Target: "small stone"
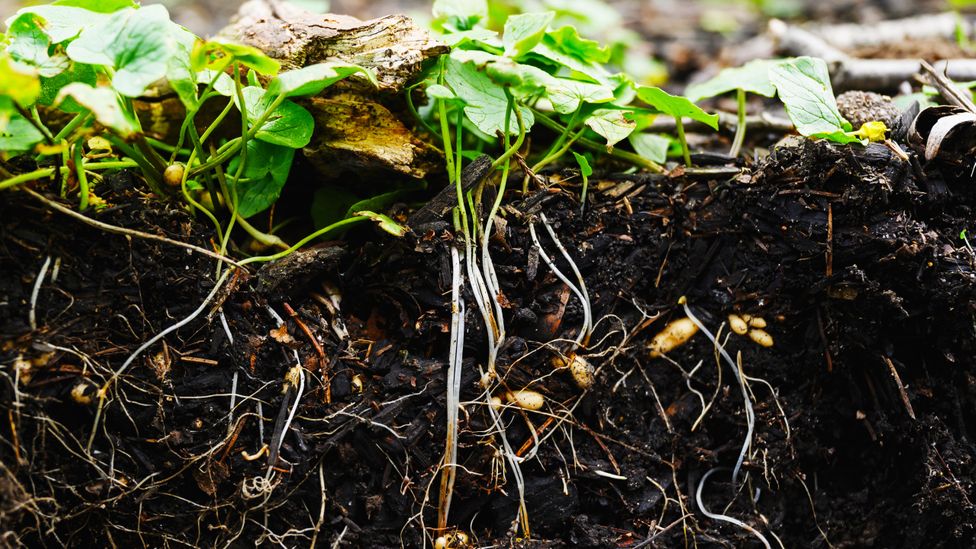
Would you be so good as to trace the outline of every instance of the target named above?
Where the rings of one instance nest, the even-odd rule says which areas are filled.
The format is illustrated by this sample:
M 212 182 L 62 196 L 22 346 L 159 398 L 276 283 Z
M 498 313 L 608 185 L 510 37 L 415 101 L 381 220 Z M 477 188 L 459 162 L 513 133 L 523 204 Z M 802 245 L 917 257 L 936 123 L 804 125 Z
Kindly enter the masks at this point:
M 900 116 L 900 110 L 895 106 L 890 97 L 876 93 L 859 91 L 849 91 L 841 94 L 836 98 L 839 111 L 852 125 L 855 130 L 859 128 L 865 123 L 875 121 L 881 121 L 889 128 L 893 128 Z

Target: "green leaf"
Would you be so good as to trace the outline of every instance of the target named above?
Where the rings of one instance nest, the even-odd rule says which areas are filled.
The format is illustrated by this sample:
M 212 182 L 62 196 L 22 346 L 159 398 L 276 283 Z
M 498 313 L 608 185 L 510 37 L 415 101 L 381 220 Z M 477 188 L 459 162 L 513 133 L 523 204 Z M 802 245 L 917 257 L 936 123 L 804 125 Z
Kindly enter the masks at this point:
M 840 135 L 852 130 L 851 124 L 840 115 L 833 93 L 826 64 L 822 59 L 809 57 L 799 57 L 794 59 L 783 61 L 770 68 L 769 75 L 791 120 L 801 135 L 813 137 L 823 137 L 840 142 L 851 142 L 859 139 L 850 136 L 844 137 Z
M 354 215 L 365 216 L 376 223 L 381 229 L 390 234 L 397 237 L 402 237 L 407 233 L 407 229 L 393 220 L 393 219 L 385 215 L 369 211 L 357 211 Z
M 50 4 L 54 6 L 79 7 L 97 13 L 113 13 L 122 9 L 131 8 L 135 9 L 139 8 L 139 4 L 131 0 L 56 0 Z
M 718 96 L 739 89 L 767 97 L 775 96 L 776 90 L 769 78 L 769 69 L 778 63 L 778 61 L 760 59 L 752 61 L 740 67 L 722 69 L 715 77 L 707 81 L 689 86 L 685 91 L 686 97 L 691 101 L 696 102 L 702 99 Z
M 194 73 L 205 69 L 215 69 L 220 70 L 227 67 L 231 61 L 235 61 L 264 75 L 275 75 L 280 69 L 280 63 L 255 47 L 229 42 L 216 38 L 205 41 L 199 40 L 192 46 L 191 65 Z
M 304 108 L 290 101 L 285 100 L 278 106 L 262 124 L 260 128 L 255 134 L 255 138 L 270 143 L 296 149 L 304 147 L 310 141 L 314 128 L 314 120 L 311 114 Z M 249 121 L 253 124 L 270 106 L 274 98 L 268 94 L 261 88 L 248 86 L 243 89 L 243 93 Z
M 68 68 L 51 78 L 41 78 L 41 93 L 38 99 L 39 104 L 47 106 L 53 106 L 62 88 L 74 82 L 84 83 L 94 87 L 97 83 L 97 76 L 93 66 L 85 64 L 70 62 Z M 77 113 L 86 109 L 79 105 L 74 99 L 67 97 L 57 106 L 60 110 L 71 113 Z
M 174 53 L 167 62 L 166 78 L 170 85 L 177 94 L 186 109 L 190 111 L 196 110 L 199 106 L 199 101 L 197 85 L 197 73 L 193 70 L 190 55 L 193 47 L 197 40 L 195 36 L 181 27 L 174 25 L 172 36 L 174 43 Z
M 503 52 L 504 46 L 496 31 L 479 27 L 466 30 L 454 32 L 439 37 L 440 41 L 453 48 L 468 46 L 479 47 L 499 53 Z
M 631 134 L 636 128 L 636 123 L 626 115 L 630 112 L 617 109 L 613 109 L 606 108 L 596 110 L 585 120 L 585 124 L 607 140 L 606 147 L 611 147 Z
M 611 84 L 610 79 L 610 73 L 601 64 L 582 60 L 573 55 L 563 52 L 550 36 L 546 35 L 531 51 L 523 57 L 522 61 L 532 60 L 556 67 L 568 69 L 570 78 L 577 80 L 595 83 Z
M 546 91 L 554 110 L 561 114 L 567 114 L 575 112 L 579 107 L 581 103 L 596 104 L 612 102 L 615 98 L 614 90 L 608 86 L 600 84 L 595 84 L 560 78 L 553 78 Z
M 685 97 L 672 95 L 657 87 L 649 86 L 640 86 L 637 90 L 637 95 L 639 99 L 663 113 L 668 114 L 676 118 L 689 118 L 703 123 L 717 130 L 718 126 L 718 116 L 706 112 Z
M 432 9 L 434 18 L 441 22 L 445 22 L 462 31 L 471 29 L 479 22 L 488 16 L 488 8 L 486 0 L 435 0 Z
M 55 103 L 61 103 L 65 98 L 70 97 L 80 105 L 92 112 L 97 122 L 102 125 L 113 130 L 123 138 L 130 138 L 140 131 L 138 122 L 123 108 L 115 91 L 107 87 L 93 87 L 84 83 L 71 83 L 62 88 Z
M 229 181 L 236 192 L 238 199 L 238 214 L 247 218 L 263 211 L 272 205 L 278 198 L 290 172 L 295 150 L 290 147 L 280 146 L 258 140 L 249 140 L 246 145 L 246 164 L 242 176 L 246 181 Z M 240 156 L 229 164 L 229 173 L 236 172 Z
M 452 54 L 446 61 L 445 80 L 457 96 L 465 101 L 464 114 L 482 132 L 490 136 L 495 136 L 497 132 L 504 132 L 506 113 L 508 109 L 508 100 L 502 87 L 495 83 L 486 73 L 481 71 L 472 63 L 466 63 L 454 58 Z M 519 106 L 526 132 L 533 125 L 534 119 L 530 108 Z M 509 134 L 518 134 L 518 129 L 514 114 L 510 115 Z
M 428 97 L 433 100 L 439 100 L 454 103 L 463 104 L 463 100 L 455 95 L 455 93 L 445 86 L 438 84 L 433 84 L 426 87 L 425 91 Z
M 515 59 L 532 50 L 544 37 L 549 24 L 553 20 L 555 13 L 551 12 L 529 13 L 509 16 L 505 23 L 502 40 L 505 47 L 505 55 Z
M 160 5 L 153 5 L 136 10 L 123 10 L 112 15 L 101 25 L 85 28 L 79 37 L 67 46 L 67 54 L 74 61 L 91 64 L 108 66 L 114 69 L 112 84 L 121 94 L 132 97 L 139 96 L 152 84 L 166 75 L 172 57 L 178 53 L 176 25 L 171 22 L 166 8 Z
M 7 55 L 0 52 L 0 96 L 6 96 L 22 107 L 27 108 L 34 104 L 40 95 L 41 87 L 38 75 L 28 67 L 16 63 Z
M 593 171 L 588 161 L 585 156 L 579 154 L 574 151 L 571 151 L 576 160 L 580 167 L 580 172 L 582 177 L 587 178 L 592 175 Z
M 234 82 L 232 77 L 226 73 L 205 69 L 197 73 L 197 84 L 206 86 L 212 81 L 214 81 L 213 90 L 226 97 L 234 96 L 236 92 Z
M 15 18 L 19 17 L 26 13 L 35 14 L 45 20 L 44 31 L 48 36 L 52 44 L 57 44 L 76 37 L 86 28 L 101 26 L 110 16 L 110 12 L 103 12 L 70 5 L 61 5 L 56 3 L 45 5 L 33 6 L 20 9 L 14 17 L 7 20 L 6 25 L 10 27 Z M 88 2 L 93 5 L 99 2 Z
M 29 151 L 38 143 L 42 141 L 44 137 L 42 133 L 29 121 L 18 113 L 12 113 L 4 126 L 0 130 L 0 151 L 11 152 L 16 152 Z
M 349 206 L 343 218 L 352 217 L 356 212 L 365 210 L 372 211 L 379 211 L 386 210 L 395 203 L 420 190 L 425 190 L 427 187 L 427 183 L 421 180 L 408 183 L 402 188 L 370 197 L 362 200 L 357 200 Z
M 316 95 L 326 88 L 341 80 L 358 73 L 363 75 L 376 87 L 377 82 L 374 74 L 369 70 L 361 66 L 339 62 L 325 62 L 281 73 L 268 84 L 268 94 L 273 95 L 282 95 L 289 97 Z
M 610 58 L 610 48 L 601 46 L 597 41 L 582 38 L 575 27 L 568 25 L 547 33 L 547 37 L 558 51 L 574 56 L 583 61 L 598 63 L 607 63 Z
M 672 141 L 669 137 L 655 134 L 641 133 L 635 133 L 629 136 L 629 141 L 637 154 L 647 159 L 659 164 L 663 164 L 667 159 L 667 154 Z
M 54 77 L 68 67 L 69 60 L 62 54 L 52 56 L 48 53 L 50 41 L 43 29 L 45 22 L 40 16 L 30 13 L 24 13 L 14 19 L 10 24 L 7 34 L 9 42 L 6 50 L 14 60 L 35 67 L 42 77 Z

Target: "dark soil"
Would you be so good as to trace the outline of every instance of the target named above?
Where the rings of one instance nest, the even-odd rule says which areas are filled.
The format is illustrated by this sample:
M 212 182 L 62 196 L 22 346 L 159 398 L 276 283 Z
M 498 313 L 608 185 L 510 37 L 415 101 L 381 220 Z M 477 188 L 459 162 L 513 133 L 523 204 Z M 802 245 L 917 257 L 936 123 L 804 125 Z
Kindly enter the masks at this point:
M 698 489 L 706 508 L 744 521 L 786 547 L 971 547 L 976 533 L 976 450 L 969 427 L 976 422 L 975 256 L 958 237 L 973 217 L 976 193 L 967 175 L 904 163 L 885 146 L 843 147 L 806 140 L 789 140 L 753 170 L 730 180 L 639 175 L 594 177 L 585 215 L 579 213 L 577 178 L 554 173 L 547 190 L 506 200 L 504 229 L 493 238 L 491 251 L 504 295 L 508 336 L 498 361 L 506 386 L 543 392 L 547 414 L 504 410 L 507 441 L 521 456 L 532 540 L 515 535 L 518 495 L 512 470 L 505 465 L 479 383 L 487 354 L 484 327 L 468 293 L 458 476 L 450 518 L 479 544 L 557 547 L 759 546 L 757 539 L 741 528 L 706 517 L 694 499 Z M 23 192 L 0 201 L 0 370 L 2 386 L 0 526 L 8 546 L 248 546 L 262 542 L 290 546 L 421 546 L 437 522 L 438 465 L 443 454 L 451 285 L 449 249 L 459 238 L 438 220 L 398 241 L 368 228 L 347 235 L 346 244 L 324 243 L 262 271 L 238 272 L 202 315 L 144 352 L 109 390 L 100 418 L 97 392 L 139 345 L 196 310 L 214 286 L 214 260 L 159 243 L 110 235 L 46 209 Z M 766 349 L 722 327 L 720 339 L 740 361 L 755 400 L 756 428 L 740 491 L 729 477 L 747 431 L 742 396 L 728 365 L 717 363 L 715 347 L 701 332 L 665 359 L 649 359 L 646 344 L 667 322 L 682 315 L 680 296 L 713 332 L 734 312 L 764 317 L 776 345 Z M 551 363 L 554 340 L 575 338 L 583 318 L 579 301 L 534 253 L 527 226 L 544 213 L 584 275 L 597 327 L 585 356 L 598 370 L 595 385 L 585 393 Z M 215 235 L 183 210 L 141 197 L 125 175 L 95 190 L 111 204 L 97 219 L 208 247 Z M 306 373 L 294 420 L 283 432 L 297 389 L 285 379 L 297 359 Z M 31 293 L 46 257 L 53 259 L 35 302 L 36 330 L 29 327 Z M 248 459 L 280 438 L 280 453 Z M 696 428 L 703 402 L 716 399 Z M 558 256 L 548 235 L 542 245 Z M 280 331 L 271 309 L 286 321 Z M 700 487 L 704 473 L 721 468 Z

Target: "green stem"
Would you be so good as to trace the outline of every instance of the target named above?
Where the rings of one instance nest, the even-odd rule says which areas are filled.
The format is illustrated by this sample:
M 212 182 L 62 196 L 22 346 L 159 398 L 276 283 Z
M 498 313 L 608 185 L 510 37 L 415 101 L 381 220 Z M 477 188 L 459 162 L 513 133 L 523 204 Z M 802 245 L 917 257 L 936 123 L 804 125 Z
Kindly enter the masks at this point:
M 73 147 L 73 158 L 79 186 L 79 197 L 80 195 L 79 211 L 83 212 L 87 209 L 89 202 L 89 187 L 86 173 L 83 164 L 82 150 L 83 146 L 81 143 L 75 143 Z
M 232 139 L 219 148 L 213 156 L 202 164 L 191 169 L 191 176 L 207 171 L 231 158 L 242 146 L 246 139 L 251 139 L 259 130 L 267 119 L 286 98 L 282 95 L 277 97 L 259 118 L 255 122 L 249 131 L 241 137 Z
M 608 151 L 606 146 L 591 140 L 584 137 L 577 138 L 577 143 L 595 152 L 600 153 L 607 154 L 611 156 L 628 162 L 641 168 L 657 173 L 665 173 L 664 168 L 658 164 L 636 154 L 616 147 Z M 545 113 L 533 110 L 535 118 L 538 122 L 554 131 L 563 131 L 566 129 L 562 125 L 545 114 Z
M 121 139 L 109 133 L 107 133 L 103 136 L 126 156 L 137 162 L 152 192 L 160 196 L 166 196 L 162 188 L 160 177 L 162 171 L 158 171 L 147 159 L 132 147 Z
M 53 145 L 57 141 L 54 141 L 52 133 L 43 122 L 40 117 L 36 104 L 30 107 L 29 117 L 25 116 L 42 134 L 49 145 Z
M 579 106 L 570 119 L 566 126 L 564 131 L 562 131 L 557 139 L 549 149 L 542 157 L 544 159 L 548 158 L 554 154 L 554 152 L 559 150 L 568 137 L 570 133 L 575 126 L 577 120 L 583 106 L 583 102 L 581 102 Z M 537 167 L 533 167 L 532 170 L 536 171 Z
M 122 169 L 139 167 L 138 163 L 132 160 L 122 160 L 120 161 L 88 162 L 84 164 L 84 169 L 87 171 L 94 171 L 114 169 Z
M 16 186 L 23 183 L 34 181 L 50 177 L 54 175 L 56 168 L 43 168 L 12 177 L 0 182 L 0 190 L 2 190 Z
M 505 153 L 492 164 L 493 169 L 500 161 L 503 162 L 502 167 L 502 175 L 494 202 L 486 221 L 486 228 L 484 238 L 488 238 L 491 227 L 494 217 L 499 209 L 505 192 L 510 164 L 508 159 L 518 151 L 521 147 L 525 137 L 525 130 L 523 118 L 520 109 L 508 89 L 505 87 L 505 92 L 508 98 L 508 110 L 506 113 L 504 143 L 506 147 Z M 512 146 L 508 148 L 510 114 L 514 111 L 519 131 L 518 137 Z
M 747 124 L 746 117 L 746 110 L 745 91 L 742 89 L 737 89 L 737 103 L 738 109 L 737 113 L 738 117 L 736 130 L 729 156 L 736 158 L 739 154 L 745 137 Z
M 188 180 L 188 174 L 189 170 L 184 170 L 181 182 L 181 190 L 185 199 L 191 206 L 204 213 L 205 216 L 209 218 L 214 225 L 217 233 L 218 241 L 223 241 L 223 232 L 220 224 L 212 212 L 211 212 L 193 198 L 186 185 Z M 189 157 L 188 164 L 191 164 L 196 158 L 196 152 L 194 149 Z M 216 209 L 217 204 L 215 201 L 214 205 Z
M 86 123 L 92 116 L 91 111 L 85 111 L 77 114 L 55 135 L 53 139 L 55 143 L 59 143 L 72 133 L 76 129 Z
M 570 148 L 582 135 L 586 129 L 585 126 L 576 133 L 558 150 L 553 152 L 535 164 L 531 169 L 532 172 L 537 172 L 542 168 L 564 155 Z M 567 131 L 569 128 L 567 125 Z
M 206 129 L 200 137 L 201 143 L 206 141 L 222 122 L 234 106 L 234 102 L 233 99 L 229 99 L 227 104 L 224 108 Z
M 412 88 L 405 90 L 405 98 L 408 109 L 415 118 L 426 130 L 426 131 L 432 135 L 437 135 L 437 131 L 425 120 L 423 118 L 415 106 L 412 97 Z
M 369 216 L 354 216 L 334 223 L 307 236 L 292 246 L 285 250 L 269 256 L 256 256 L 241 261 L 240 264 L 245 265 L 250 263 L 274 261 L 290 254 L 314 239 L 341 228 L 349 225 L 369 220 Z
M 690 153 L 685 134 L 682 120 L 680 116 L 675 116 L 676 126 L 676 132 L 682 148 L 682 152 L 686 168 L 687 167 L 692 167 Z

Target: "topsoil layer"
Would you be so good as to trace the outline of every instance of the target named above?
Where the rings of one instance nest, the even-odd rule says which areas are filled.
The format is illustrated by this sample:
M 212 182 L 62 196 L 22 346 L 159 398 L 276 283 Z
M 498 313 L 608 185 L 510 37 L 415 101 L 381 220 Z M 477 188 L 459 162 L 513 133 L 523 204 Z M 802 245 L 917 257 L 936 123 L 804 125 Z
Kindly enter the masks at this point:
M 488 353 L 484 327 L 470 292 L 466 292 L 458 472 L 449 523 L 467 532 L 474 543 L 544 547 L 759 547 L 758 539 L 741 527 L 706 516 L 704 509 L 741 520 L 784 547 L 971 547 L 976 533 L 976 449 L 969 426 L 976 424 L 975 255 L 958 236 L 972 222 L 976 188 L 967 176 L 929 170 L 927 177 L 880 144 L 860 149 L 798 139 L 780 147 L 750 174 L 732 178 L 609 176 L 590 179 L 592 201 L 581 216 L 572 174 L 551 177 L 552 186 L 523 199 L 510 195 L 490 247 L 504 302 L 507 337 L 497 363 L 507 388 L 539 390 L 547 401 L 541 412 L 503 409 L 504 442 L 479 384 Z M 419 547 L 437 522 L 438 467 L 444 451 L 446 374 L 450 333 L 451 247 L 459 242 L 447 222 L 433 221 L 398 240 L 367 228 L 348 234 L 344 244 L 324 243 L 261 271 L 237 272 L 198 317 L 143 351 L 113 383 L 106 384 L 141 344 L 198 309 L 214 286 L 216 262 L 186 249 L 106 233 L 47 209 L 23 192 L 0 200 L 0 530 L 10 546 L 139 547 L 309 546 Z M 102 221 L 209 247 L 215 235 L 181 209 L 141 198 L 125 175 L 96 189 L 112 206 L 94 215 Z M 580 301 L 540 258 L 527 231 L 532 223 L 560 271 L 572 272 L 543 226 L 543 213 L 585 278 L 596 328 L 583 355 L 597 370 L 595 385 L 585 392 L 550 361 L 584 322 Z M 650 359 L 647 343 L 669 321 L 684 316 L 680 296 L 741 368 L 755 411 L 755 433 L 736 485 L 730 475 L 748 431 L 742 389 L 704 332 L 662 358 Z M 765 348 L 722 325 L 732 312 L 762 317 L 775 344 Z M 502 448 L 518 454 L 532 538 L 515 528 L 520 490 Z M 109 387 L 100 406 L 97 389 Z

